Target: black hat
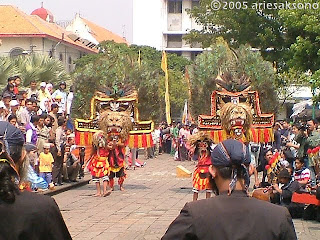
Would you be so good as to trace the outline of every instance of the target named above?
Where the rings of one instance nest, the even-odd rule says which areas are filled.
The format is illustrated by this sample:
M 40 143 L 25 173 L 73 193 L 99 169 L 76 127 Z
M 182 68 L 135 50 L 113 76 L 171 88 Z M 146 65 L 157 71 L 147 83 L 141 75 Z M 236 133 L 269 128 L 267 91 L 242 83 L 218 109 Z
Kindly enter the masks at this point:
M 61 81 L 59 85 L 65 85 L 66 87 L 66 82 L 62 81 L 62 83 Z
M 278 178 L 291 178 L 289 171 L 286 169 L 283 169 L 283 171 L 282 169 L 278 175 Z
M 28 143 L 26 143 L 25 146 L 26 151 L 29 152 L 36 150 L 37 148 L 34 144 Z
M 238 172 L 238 168 L 241 168 L 243 171 L 243 177 L 245 182 L 245 186 L 246 190 L 249 187 L 250 181 L 248 170 L 246 166 L 250 164 L 251 160 L 249 152 L 246 145 L 241 142 L 237 140 L 232 139 L 228 139 L 222 142 L 221 142 L 215 147 L 211 153 L 211 162 L 213 166 L 218 167 L 228 167 L 232 168 L 232 173 L 231 180 L 229 184 L 229 188 L 228 195 L 230 195 L 234 189 L 236 185 Z
M 24 136 L 20 129 L 17 128 L 8 122 L 4 121 L 0 121 L 0 138 L 2 138 L 2 141 L 6 141 L 8 143 L 9 147 L 13 145 L 18 145 L 22 146 L 24 144 L 25 140 L 24 141 Z
M 212 165 L 217 166 L 228 166 L 246 164 L 244 165 L 250 164 L 251 161 L 250 154 L 246 146 L 241 142 L 237 140 L 231 139 L 229 139 L 219 143 L 213 150 L 211 154 L 211 159 Z

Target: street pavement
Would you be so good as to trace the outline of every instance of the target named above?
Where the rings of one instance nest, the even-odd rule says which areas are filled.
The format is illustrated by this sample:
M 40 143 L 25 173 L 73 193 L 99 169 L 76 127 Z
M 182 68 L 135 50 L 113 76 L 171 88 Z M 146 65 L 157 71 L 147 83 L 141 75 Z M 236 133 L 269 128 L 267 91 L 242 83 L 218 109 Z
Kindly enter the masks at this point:
M 117 184 L 111 195 L 106 197 L 95 197 L 91 196 L 95 193 L 95 187 L 93 183 L 66 191 L 53 196 L 58 204 L 71 234 L 74 240 L 94 239 L 99 240 L 119 239 L 126 240 L 152 240 L 161 238 L 169 225 L 179 213 L 185 203 L 192 200 L 192 178 L 177 178 L 175 173 L 176 171 L 176 166 L 180 164 L 192 172 L 196 164 L 188 161 L 184 162 L 174 161 L 172 157 L 166 153 L 154 159 L 148 159 L 145 167 L 127 171 L 128 177 L 125 182 L 125 191 L 120 191 Z M 320 239 L 320 223 L 313 221 L 306 221 L 298 219 L 294 221 L 299 240 L 307 240 Z M 200 199 L 205 198 L 205 192 L 199 195 Z

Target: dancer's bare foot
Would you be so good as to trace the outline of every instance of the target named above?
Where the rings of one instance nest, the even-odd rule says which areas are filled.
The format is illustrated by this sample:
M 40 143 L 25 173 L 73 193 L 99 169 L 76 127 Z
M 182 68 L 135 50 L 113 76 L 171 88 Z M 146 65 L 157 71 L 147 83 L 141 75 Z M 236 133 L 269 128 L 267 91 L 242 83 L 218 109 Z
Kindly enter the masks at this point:
M 111 194 L 111 190 L 108 191 L 102 194 L 104 195 L 101 196 L 105 197 L 110 195 Z
M 111 191 L 114 191 L 114 187 L 113 188 L 112 186 Z
M 92 196 L 96 197 L 101 197 L 101 193 L 97 193 Z
M 125 190 L 123 186 L 120 186 L 120 191 L 125 191 Z

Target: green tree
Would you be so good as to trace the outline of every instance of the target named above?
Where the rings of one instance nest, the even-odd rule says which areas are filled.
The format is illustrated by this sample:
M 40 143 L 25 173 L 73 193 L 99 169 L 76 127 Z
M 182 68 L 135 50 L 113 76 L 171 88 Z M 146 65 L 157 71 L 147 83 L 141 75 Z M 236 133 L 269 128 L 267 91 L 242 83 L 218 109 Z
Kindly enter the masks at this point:
M 97 90 L 103 86 L 111 86 L 114 84 L 131 84 L 135 86 L 138 92 L 139 100 L 138 106 L 141 120 L 145 119 L 164 120 L 164 74 L 160 67 L 161 63 L 161 52 L 153 48 L 145 46 L 135 46 L 137 45 L 128 46 L 124 44 L 118 44 L 107 40 L 100 45 L 101 53 L 95 56 L 87 56 L 82 58 L 76 62 L 76 70 L 74 75 L 76 88 L 75 101 L 76 116 L 85 118 L 89 117 L 89 101 Z M 174 54 L 168 54 L 168 63 L 170 71 L 170 84 L 171 108 L 173 116 L 180 116 L 183 106 L 183 101 L 187 96 L 183 75 L 184 70 L 189 61 L 182 57 L 179 57 Z M 139 51 L 140 53 L 141 64 L 138 63 Z
M 6 57 L 1 57 L 0 60 L 0 84 L 2 85 L 6 85 L 7 83 L 7 79 L 12 76 L 17 75 L 20 73 L 18 69 L 13 62 L 12 62 L 10 58 Z
M 313 4 L 318 4 L 314 6 L 319 6 L 319 1 L 315 0 L 296 0 L 295 3 L 306 7 L 306 9 L 287 9 L 279 10 L 279 17 L 283 23 L 283 27 L 286 33 L 286 41 L 288 42 L 288 46 L 289 50 L 286 57 L 287 61 L 287 66 L 294 69 L 298 71 L 306 72 L 310 69 L 313 73 L 319 69 L 320 63 L 320 24 L 319 26 L 320 18 L 320 8 L 312 8 Z
M 281 19 L 279 19 L 278 12 L 276 9 L 263 9 L 263 5 L 259 6 L 258 4 L 266 3 L 266 1 L 248 0 L 249 1 L 238 2 L 241 6 L 229 1 L 221 1 L 221 6 L 219 10 L 214 10 L 214 6 L 212 6 L 212 0 L 201 0 L 199 6 L 194 8 L 189 11 L 190 15 L 195 19 L 197 23 L 203 26 L 201 30 L 192 30 L 186 39 L 192 43 L 201 43 L 204 48 L 206 48 L 214 44 L 217 37 L 223 37 L 231 46 L 236 48 L 241 45 L 248 44 L 255 48 L 260 49 L 263 57 L 268 60 L 272 61 L 279 60 L 282 56 L 283 52 L 286 48 Z M 286 1 L 276 0 L 269 0 L 268 3 L 280 3 Z
M 57 84 L 62 81 L 65 81 L 71 83 L 71 77 L 66 71 L 63 65 L 59 60 L 51 58 L 46 55 L 34 54 L 26 56 L 20 56 L 11 60 L 16 67 L 17 67 L 24 86 L 28 86 L 31 80 L 34 80 L 38 82 L 44 81 L 49 82 L 53 84 Z
M 275 73 L 271 63 L 264 60 L 259 52 L 253 52 L 250 45 L 240 45 L 239 48 L 233 49 L 228 46 L 227 42 L 221 38 L 217 38 L 216 43 L 210 47 L 212 51 L 206 51 L 198 56 L 193 64 L 189 67 L 192 87 L 192 97 L 191 106 L 194 117 L 200 114 L 210 114 L 210 109 L 211 103 L 210 98 L 211 94 L 216 88 L 215 79 L 220 72 L 231 72 L 234 77 L 236 77 L 243 73 L 250 77 L 253 89 L 258 91 L 261 99 L 262 111 L 265 112 L 269 112 L 274 110 L 277 104 L 277 97 L 276 90 Z

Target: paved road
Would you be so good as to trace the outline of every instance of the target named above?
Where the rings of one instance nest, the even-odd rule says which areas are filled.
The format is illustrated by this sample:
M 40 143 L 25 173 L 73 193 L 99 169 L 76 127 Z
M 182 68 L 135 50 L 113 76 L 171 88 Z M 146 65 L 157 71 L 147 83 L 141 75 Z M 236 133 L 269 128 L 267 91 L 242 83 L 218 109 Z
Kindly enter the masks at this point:
M 171 157 L 165 154 L 155 159 L 149 160 L 144 168 L 128 171 L 128 178 L 125 183 L 126 190 L 122 193 L 116 185 L 115 191 L 109 196 L 104 198 L 91 196 L 95 193 L 95 186 L 91 183 L 88 185 L 67 191 L 54 196 L 61 210 L 68 227 L 72 235 L 73 239 L 78 240 L 90 239 L 101 240 L 117 239 L 130 240 L 147 240 L 160 239 L 166 230 L 168 226 L 175 218 L 184 204 L 192 199 L 191 184 L 191 178 L 186 179 L 176 178 L 175 173 L 175 168 L 179 162 L 173 161 Z M 320 223 L 309 221 L 295 220 L 294 222 L 299 240 L 303 240 L 320 239 Z M 192 171 L 195 165 L 190 162 L 183 162 L 182 165 Z M 204 199 L 204 193 L 199 197 Z

